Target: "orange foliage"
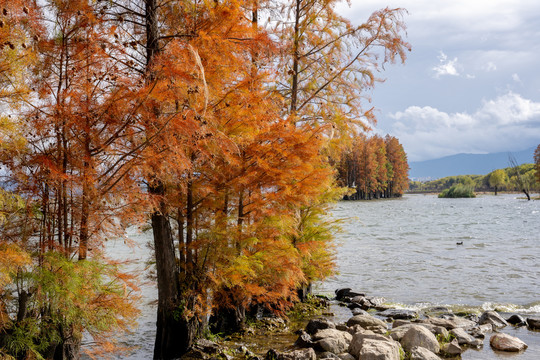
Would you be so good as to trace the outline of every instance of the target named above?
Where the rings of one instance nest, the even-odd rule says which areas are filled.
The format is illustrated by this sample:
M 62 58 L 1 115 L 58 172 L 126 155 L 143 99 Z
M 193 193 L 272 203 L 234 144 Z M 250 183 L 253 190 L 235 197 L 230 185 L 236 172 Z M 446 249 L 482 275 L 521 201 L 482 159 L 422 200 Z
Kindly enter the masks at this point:
M 369 138 L 360 136 L 353 139 L 352 148 L 343 154 L 339 166 L 339 182 L 344 186 L 357 190 L 350 198 L 357 199 L 387 198 L 397 196 L 401 196 L 408 187 L 408 169 L 407 158 L 402 146 L 396 138 L 388 135 L 383 139 L 376 135 Z

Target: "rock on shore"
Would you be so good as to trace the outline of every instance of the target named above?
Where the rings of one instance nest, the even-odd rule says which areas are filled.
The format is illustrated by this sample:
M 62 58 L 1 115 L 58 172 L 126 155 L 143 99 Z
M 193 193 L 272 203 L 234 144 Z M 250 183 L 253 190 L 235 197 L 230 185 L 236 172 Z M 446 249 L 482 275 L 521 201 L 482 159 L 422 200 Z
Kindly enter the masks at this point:
M 360 292 L 347 289 L 336 290 L 337 298 L 351 309 L 354 316 L 350 317 L 346 323 L 334 324 L 325 319 L 314 319 L 309 322 L 305 330 L 299 333 L 299 337 L 295 345 L 300 348 L 314 349 L 318 354 L 318 359 L 355 360 L 398 360 L 405 352 L 412 360 L 435 360 L 450 356 L 459 356 L 469 348 L 477 348 L 483 346 L 484 335 L 509 324 L 496 311 L 485 311 L 480 317 L 474 316 L 463 317 L 457 316 L 447 309 L 442 307 L 435 318 L 410 310 L 388 309 L 379 298 L 369 298 Z M 494 333 L 489 342 L 494 349 L 504 351 L 523 351 L 528 346 L 517 338 L 501 333 Z M 300 353 L 298 358 L 291 359 L 292 353 L 278 359 L 301 360 L 306 358 L 306 353 Z M 538 326 L 536 319 L 527 319 L 527 325 L 531 328 Z M 511 322 L 522 323 L 519 318 L 513 318 Z M 275 360 L 267 355 L 267 360 Z

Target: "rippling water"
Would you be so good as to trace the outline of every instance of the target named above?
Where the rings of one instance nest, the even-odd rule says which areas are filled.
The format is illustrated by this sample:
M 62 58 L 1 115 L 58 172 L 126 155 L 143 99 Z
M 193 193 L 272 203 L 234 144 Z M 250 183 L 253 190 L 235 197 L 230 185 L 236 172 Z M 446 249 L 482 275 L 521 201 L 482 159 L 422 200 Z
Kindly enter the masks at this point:
M 433 195 L 407 195 L 401 199 L 365 202 L 339 202 L 333 212 L 334 218 L 343 219 L 343 232 L 339 237 L 339 245 L 337 252 L 338 275 L 320 285 L 318 290 L 332 292 L 337 288 L 346 285 L 373 295 L 382 296 L 393 302 L 411 304 L 428 302 L 438 304 L 486 305 L 487 303 L 512 304 L 526 311 L 540 312 L 540 201 L 517 200 L 516 195 L 482 196 L 471 199 L 440 199 Z
M 381 296 L 398 307 L 420 309 L 436 305 L 444 305 L 456 310 L 472 310 L 481 311 L 491 309 L 531 316 L 540 316 L 540 201 L 521 200 L 515 195 L 488 195 L 470 199 L 440 199 L 433 195 L 407 195 L 400 199 L 356 202 L 339 202 L 332 215 L 343 222 L 336 255 L 339 274 L 317 286 L 315 291 L 332 294 L 339 287 L 349 287 L 372 296 Z M 495 353 L 490 349 L 488 336 L 481 351 L 468 350 L 463 355 L 463 359 L 497 359 L 509 357 L 525 360 L 540 360 L 540 333 L 509 326 L 502 331 L 523 339 L 530 347 L 520 355 Z M 350 311 L 337 309 L 336 321 L 350 317 Z
M 482 196 L 472 199 L 440 199 L 432 195 L 406 195 L 402 199 L 338 203 L 333 210 L 333 217 L 344 220 L 336 254 L 339 274 L 316 287 L 316 292 L 333 293 L 336 288 L 350 287 L 373 296 L 381 296 L 398 306 L 418 309 L 433 305 L 449 305 L 454 308 L 497 309 L 524 314 L 540 315 L 540 201 L 519 200 L 516 195 Z M 157 291 L 153 282 L 146 280 L 142 286 L 141 314 L 138 330 L 124 339 L 126 344 L 137 347 L 128 359 L 151 359 L 155 332 L 156 306 Z M 141 274 L 141 280 L 145 280 L 146 265 L 151 255 L 145 244 L 151 239 L 151 234 L 132 232 L 130 237 L 139 245 L 131 249 L 118 240 L 108 245 L 109 252 L 116 258 L 134 260 L 128 268 Z M 518 336 L 529 344 L 529 349 L 518 356 L 519 360 L 540 359 L 540 332 L 534 333 L 527 330 L 509 327 L 503 331 Z M 463 359 L 500 359 L 506 355 L 492 353 L 487 342 L 481 352 L 470 350 L 464 353 Z M 347 309 L 341 316 L 351 316 Z

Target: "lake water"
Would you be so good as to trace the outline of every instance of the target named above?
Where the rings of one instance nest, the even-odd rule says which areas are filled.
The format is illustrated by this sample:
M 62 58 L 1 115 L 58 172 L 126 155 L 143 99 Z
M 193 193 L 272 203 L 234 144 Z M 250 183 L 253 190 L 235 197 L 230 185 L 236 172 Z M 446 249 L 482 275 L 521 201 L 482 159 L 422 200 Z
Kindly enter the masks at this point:
M 531 316 L 540 315 L 540 201 L 528 201 L 517 195 L 486 195 L 471 199 L 440 199 L 433 195 L 405 195 L 402 199 L 358 202 L 341 202 L 336 205 L 332 216 L 343 221 L 336 257 L 338 275 L 316 286 L 316 291 L 331 294 L 339 287 L 349 287 L 372 296 L 381 296 L 398 307 L 420 310 L 434 305 L 444 305 L 454 310 L 474 310 L 478 312 L 491 309 Z M 521 360 L 540 359 L 540 333 L 508 327 L 502 331 L 522 338 L 530 346 L 525 352 L 511 357 Z M 487 340 L 482 351 L 466 350 L 462 359 L 486 359 L 505 358 L 509 354 L 493 353 Z M 336 310 L 338 319 L 350 317 L 350 311 Z
M 518 195 L 480 196 L 473 199 L 439 199 L 433 195 L 406 195 L 402 199 L 337 203 L 332 216 L 343 221 L 343 233 L 339 235 L 336 257 L 339 274 L 323 283 L 316 285 L 316 292 L 332 294 L 336 288 L 349 287 L 372 296 L 380 296 L 399 307 L 418 309 L 435 305 L 447 305 L 454 310 L 473 309 L 479 311 L 494 309 L 526 315 L 540 315 L 540 201 L 519 200 Z M 142 287 L 142 313 L 139 319 L 139 328 L 125 339 L 127 344 L 138 347 L 127 359 L 151 359 L 155 329 L 157 291 L 152 281 L 146 281 Z M 146 263 L 151 255 L 145 244 L 151 239 L 151 235 L 132 231 L 130 237 L 140 246 L 130 249 L 119 240 L 108 245 L 109 252 L 117 258 L 135 259 L 129 268 L 142 274 L 146 273 Z M 523 339 L 529 346 L 525 353 L 510 356 L 518 360 L 540 359 L 540 333 L 507 327 L 503 331 Z M 507 358 L 508 354 L 494 353 L 486 342 L 483 351 L 466 351 L 462 359 L 492 359 Z M 336 308 L 336 321 L 351 317 L 350 311 Z

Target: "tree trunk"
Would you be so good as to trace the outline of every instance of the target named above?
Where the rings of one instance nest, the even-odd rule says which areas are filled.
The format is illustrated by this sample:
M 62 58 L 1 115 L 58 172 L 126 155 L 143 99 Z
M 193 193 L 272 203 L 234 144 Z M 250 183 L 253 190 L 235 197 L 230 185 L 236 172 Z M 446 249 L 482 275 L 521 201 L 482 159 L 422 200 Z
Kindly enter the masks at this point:
M 291 115 L 295 116 L 297 111 L 298 93 L 298 75 L 300 56 L 299 41 L 300 43 L 300 22 L 301 0 L 296 0 L 295 19 L 293 39 L 293 63 L 291 85 L 291 98 L 290 111 Z
M 54 354 L 54 360 L 76 360 L 80 359 L 80 351 L 82 336 L 74 327 L 73 325 L 68 325 L 67 328 L 60 326 L 59 330 L 61 338 L 61 342 L 57 345 Z
M 191 345 L 198 333 L 199 328 L 197 319 L 184 319 L 184 308 L 180 304 L 180 298 L 179 273 L 176 261 L 173 238 L 164 199 L 165 191 L 164 184 L 158 179 L 152 179 L 153 185 L 149 187 L 149 193 L 161 198 L 159 208 L 154 211 L 151 217 L 154 241 L 158 286 L 158 302 L 157 327 L 154 354 L 154 359 L 175 359 L 184 354 Z M 155 56 L 159 53 L 158 35 L 157 0 L 145 0 L 146 53 L 146 71 L 147 81 L 150 82 L 154 80 L 152 65 Z M 188 247 L 186 260 L 189 261 L 190 252 Z M 155 113 L 159 116 L 160 111 L 156 106 Z M 183 299 L 186 304 L 190 303 L 187 299 Z M 188 238 L 185 245 L 189 246 Z
M 179 276 L 177 268 L 174 246 L 171 230 L 164 203 L 161 199 L 159 209 L 155 210 L 151 217 L 154 241 L 158 288 L 158 303 L 157 326 L 154 354 L 154 359 L 172 359 L 177 358 L 184 354 L 190 345 L 181 334 L 184 333 L 183 309 L 179 305 L 178 297 L 179 293 Z M 163 197 L 165 192 L 163 184 L 159 183 L 149 188 L 149 192 L 153 195 Z

